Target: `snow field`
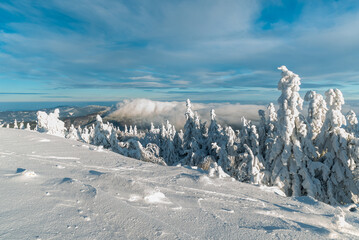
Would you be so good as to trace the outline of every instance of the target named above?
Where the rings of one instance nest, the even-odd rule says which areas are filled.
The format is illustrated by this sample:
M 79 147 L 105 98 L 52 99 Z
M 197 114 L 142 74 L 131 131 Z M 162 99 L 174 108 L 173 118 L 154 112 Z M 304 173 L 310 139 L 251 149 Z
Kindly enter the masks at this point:
M 229 177 L 210 176 L 207 172 L 189 167 L 166 167 L 131 159 L 106 150 L 99 152 L 91 147 L 85 148 L 83 143 L 51 136 L 45 136 L 51 141 L 39 142 L 44 136 L 40 133 L 1 128 L 0 151 L 0 239 L 229 239 L 326 239 L 330 238 L 347 239 L 359 239 L 359 214 L 356 205 L 334 207 L 317 201 L 309 197 L 283 197 L 281 191 L 274 187 L 259 187 L 234 181 Z

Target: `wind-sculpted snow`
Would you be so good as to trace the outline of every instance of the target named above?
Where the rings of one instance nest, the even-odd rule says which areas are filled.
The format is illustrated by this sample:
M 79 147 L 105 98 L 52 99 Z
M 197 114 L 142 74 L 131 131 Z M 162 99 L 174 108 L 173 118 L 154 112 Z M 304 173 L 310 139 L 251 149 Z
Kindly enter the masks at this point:
M 335 207 L 322 203 L 310 197 L 286 198 L 278 187 L 259 187 L 236 181 L 230 177 L 221 177 L 195 167 L 174 167 L 162 166 L 131 159 L 107 150 L 100 152 L 90 150 L 91 146 L 75 141 L 48 135 L 49 142 L 38 142 L 44 137 L 41 133 L 12 129 L 0 128 L 0 190 L 1 194 L 0 209 L 0 239 L 278 239 L 359 239 L 359 212 L 356 205 L 350 205 Z

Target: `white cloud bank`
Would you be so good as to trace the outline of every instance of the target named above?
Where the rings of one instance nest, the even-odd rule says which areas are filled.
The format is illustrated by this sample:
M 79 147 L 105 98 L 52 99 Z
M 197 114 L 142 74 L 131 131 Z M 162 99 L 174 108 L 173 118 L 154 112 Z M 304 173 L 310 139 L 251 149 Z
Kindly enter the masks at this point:
M 130 100 L 125 100 L 117 104 L 112 113 L 109 114 L 106 119 L 120 122 L 122 125 L 127 124 L 135 124 L 139 126 L 148 126 L 152 121 L 156 126 L 168 120 L 175 125 L 177 129 L 182 129 L 185 123 L 185 118 L 186 106 L 185 101 L 181 102 L 172 101 L 174 102 L 155 101 L 147 99 L 134 99 Z M 242 116 L 254 121 L 259 119 L 258 114 L 258 110 L 267 108 L 266 106 L 260 105 L 243 105 L 239 103 L 232 104 L 230 103 L 193 103 L 193 110 L 198 112 L 199 115 L 203 122 L 205 121 L 210 122 L 210 109 L 215 109 L 217 116 L 217 121 L 223 125 L 229 125 L 237 129 Z

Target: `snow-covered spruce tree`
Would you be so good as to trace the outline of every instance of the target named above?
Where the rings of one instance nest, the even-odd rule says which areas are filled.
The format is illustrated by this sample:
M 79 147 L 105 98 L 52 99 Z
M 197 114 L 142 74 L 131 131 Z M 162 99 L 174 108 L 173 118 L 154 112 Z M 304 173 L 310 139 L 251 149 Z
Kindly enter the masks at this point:
M 111 146 L 110 141 L 109 141 L 112 129 L 112 126 L 108 124 L 104 124 L 102 120 L 101 116 L 97 115 L 96 118 L 96 124 L 94 130 L 94 135 L 91 144 L 93 144 L 98 146 L 102 146 L 105 148 L 110 148 Z
M 308 101 L 309 104 L 308 109 L 308 113 L 307 120 L 310 126 L 308 129 L 309 130 L 308 135 L 312 140 L 314 140 L 320 132 L 322 127 L 324 123 L 327 110 L 326 103 L 322 95 L 317 93 L 314 91 L 308 91 L 305 96 L 305 101 Z
M 160 155 L 165 161 L 167 165 L 172 165 L 177 164 L 179 160 L 179 156 L 176 149 L 173 141 L 175 136 L 176 132 L 174 128 L 169 122 L 167 119 L 166 124 L 167 125 L 162 125 L 162 127 L 160 131 Z
M 89 131 L 87 127 L 84 127 L 83 131 L 82 129 L 81 137 L 82 141 L 86 143 L 90 143 L 90 135 Z
M 146 132 L 144 138 L 141 139 L 141 141 L 142 145 L 146 146 L 149 143 L 153 143 L 157 145 L 160 145 L 160 130 L 159 128 L 155 128 L 154 124 L 151 121 L 151 125 L 150 130 Z
M 19 127 L 19 129 L 24 129 L 24 121 L 21 121 Z
M 38 111 L 37 114 L 37 125 L 36 127 L 37 131 L 42 132 L 61 137 L 65 137 L 65 134 L 66 130 L 64 122 L 59 119 L 59 113 L 60 113 L 59 109 L 55 109 L 53 113 L 51 113 L 47 114 L 46 112 Z
M 215 156 L 217 151 L 214 147 L 213 149 L 213 145 L 215 142 L 217 146 L 222 147 L 222 145 L 225 145 L 224 140 L 224 136 L 222 131 L 222 127 L 218 124 L 215 118 L 216 118 L 215 110 L 213 108 L 210 112 L 211 121 L 208 129 L 207 146 L 209 150 L 210 155 Z
M 359 133 L 358 124 L 358 120 L 354 111 L 352 110 L 350 110 L 346 115 L 347 124 L 346 128 L 347 132 L 352 134 L 356 137 L 358 137 Z
M 80 125 L 77 127 L 77 135 L 78 141 L 82 141 L 83 140 L 81 136 L 82 134 L 82 129 Z
M 323 164 L 329 169 L 326 174 L 322 174 L 323 194 L 322 201 L 332 204 L 332 205 L 350 203 L 352 202 L 357 203 L 359 202 L 359 189 L 355 183 L 353 174 L 351 170 L 356 166 L 351 155 L 352 154 L 351 149 L 349 146 L 352 142 L 353 136 L 345 131 L 342 127 L 347 122 L 344 116 L 341 112 L 342 105 L 344 104 L 344 99 L 340 90 L 336 89 L 331 89 L 325 92 L 327 104 L 329 108 L 326 115 L 326 119 L 320 134 L 317 139 L 318 146 L 323 156 L 322 159 Z
M 259 141 L 259 148 L 261 153 L 265 156 L 266 144 L 265 144 L 267 136 L 267 128 L 268 130 L 267 121 L 265 116 L 265 112 L 264 110 L 260 110 L 259 109 L 258 114 L 260 118 L 258 129 Z
M 112 127 L 110 137 L 109 136 L 109 141 L 112 151 L 117 152 L 119 152 L 119 143 L 118 138 L 117 131 L 114 127 L 113 129 Z
M 230 170 L 232 163 L 231 159 L 228 153 L 227 148 L 229 144 L 228 141 L 230 140 L 228 136 L 227 137 L 225 131 L 216 121 L 216 115 L 213 109 L 210 112 L 211 122 L 208 130 L 207 137 L 207 147 L 209 156 L 206 157 L 206 161 L 212 160 L 217 163 L 216 168 L 220 169 L 230 174 Z M 208 163 L 204 165 L 208 165 Z
M 137 126 L 135 125 L 133 129 L 133 135 L 137 136 L 138 134 L 137 130 Z
M 241 121 L 242 125 L 239 134 L 239 138 L 238 151 L 237 149 L 238 155 L 236 158 L 234 163 L 233 176 L 239 180 L 244 182 L 248 182 L 256 184 L 261 184 L 264 176 L 264 167 L 263 162 L 264 160 L 260 152 L 259 139 L 255 125 L 253 125 L 243 117 L 242 117 Z
M 28 122 L 26 125 L 26 129 L 24 129 L 30 131 L 31 129 L 30 124 Z
M 176 131 L 176 132 L 173 139 L 173 143 L 176 153 L 178 157 L 178 159 L 182 159 L 185 155 L 183 147 L 183 138 L 184 134 L 182 130 L 182 128 L 180 131 Z
M 66 136 L 67 139 L 78 140 L 76 141 L 80 140 L 78 134 L 77 130 L 72 123 L 66 135 Z
M 14 127 L 12 128 L 17 129 L 18 129 L 18 124 L 16 118 L 14 121 Z
M 300 114 L 303 102 L 299 94 L 300 84 L 300 80 L 299 76 L 290 71 L 284 66 L 277 68 L 282 71 L 282 77 L 278 84 L 278 88 L 282 93 L 278 100 L 279 107 L 278 114 L 278 121 L 276 135 L 269 158 L 269 160 L 273 159 L 271 170 L 271 184 L 279 187 L 284 191 L 287 196 L 295 196 L 308 195 L 317 198 L 320 193 L 320 183 L 309 170 L 312 163 L 312 155 L 315 154 L 315 149 L 308 139 L 305 122 L 303 122 L 304 118 Z M 307 146 L 304 144 L 310 144 Z
M 353 170 L 358 166 L 359 166 L 359 135 L 358 120 L 354 111 L 352 110 L 351 110 L 347 113 L 346 118 L 347 122 L 346 131 L 351 135 L 348 135 L 348 150 L 350 169 Z M 359 174 L 357 170 L 356 174 Z
M 187 99 L 186 106 L 187 106 L 187 110 L 185 114 L 187 120 L 184 127 L 184 139 L 183 137 L 184 142 L 183 147 L 184 147 L 184 151 L 186 155 L 180 162 L 184 165 L 188 165 L 195 166 L 199 164 L 207 155 L 204 151 L 205 146 L 204 138 L 202 134 L 202 128 L 200 120 L 197 114 L 193 113 L 191 103 L 189 99 Z
M 266 131 L 265 136 L 265 140 L 264 144 L 265 146 L 263 151 L 262 152 L 263 155 L 265 160 L 265 168 L 266 170 L 270 170 L 271 165 L 274 160 L 272 154 L 271 156 L 273 144 L 276 137 L 278 120 L 277 118 L 277 114 L 273 103 L 270 103 L 267 108 L 268 113 L 268 117 L 266 121 L 266 125 L 265 130 Z M 269 181 L 267 181 L 267 184 L 269 184 Z

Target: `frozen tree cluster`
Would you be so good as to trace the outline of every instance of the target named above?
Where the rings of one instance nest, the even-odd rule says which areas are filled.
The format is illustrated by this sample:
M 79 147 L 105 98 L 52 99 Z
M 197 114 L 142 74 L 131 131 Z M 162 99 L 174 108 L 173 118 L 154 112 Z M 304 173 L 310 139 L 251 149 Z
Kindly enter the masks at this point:
M 239 130 L 234 130 L 229 126 L 221 126 L 216 120 L 216 114 L 214 110 L 210 111 L 211 120 L 209 124 L 203 123 L 198 114 L 194 111 L 190 99 L 186 101 L 186 122 L 183 129 L 178 131 L 168 120 L 160 126 L 151 125 L 150 129 L 143 131 L 139 131 L 136 126 L 126 126 L 121 130 L 110 123 L 105 123 L 99 114 L 92 125 L 74 128 L 73 124 L 66 130 L 63 123 L 59 118 L 59 109 L 49 114 L 39 111 L 37 115 L 37 131 L 84 142 L 105 148 L 126 156 L 149 162 L 165 165 L 184 165 L 197 166 L 209 172 L 210 176 L 226 177 L 230 176 L 240 181 L 258 185 L 277 186 L 288 196 L 309 196 L 332 205 L 352 203 L 359 203 L 359 195 L 357 169 L 359 162 L 359 131 L 358 120 L 354 111 L 350 111 L 344 116 L 341 109 L 345 99 L 339 89 L 329 89 L 324 96 L 314 91 L 307 92 L 303 100 L 299 93 L 301 82 L 299 76 L 281 65 L 281 77 L 278 83 L 278 89 L 281 93 L 277 107 L 271 102 L 266 111 L 260 109 L 259 114 L 260 121 L 256 125 L 244 118 L 240 119 L 241 126 Z M 23 129 L 30 130 L 29 124 L 15 122 L 13 127 Z M 303 101 L 308 103 L 308 110 L 303 110 Z
M 53 113 L 46 114 L 48 113 L 41 111 L 37 111 L 37 131 L 42 132 L 61 137 L 65 137 L 66 130 L 65 125 L 63 121 L 59 120 L 59 113 L 60 113 L 59 109 L 55 109 Z

